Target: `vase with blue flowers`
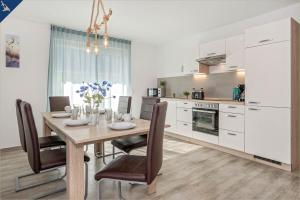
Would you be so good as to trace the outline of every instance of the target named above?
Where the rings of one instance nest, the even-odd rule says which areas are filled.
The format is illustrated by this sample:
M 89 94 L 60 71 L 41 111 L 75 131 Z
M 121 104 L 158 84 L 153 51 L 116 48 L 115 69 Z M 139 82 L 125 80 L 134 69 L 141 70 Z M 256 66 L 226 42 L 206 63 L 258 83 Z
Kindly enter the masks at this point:
M 92 124 L 96 124 L 98 120 L 99 110 L 100 105 L 101 105 L 108 94 L 109 91 L 112 86 L 112 84 L 107 81 L 103 81 L 101 82 L 97 82 L 89 83 L 83 82 L 79 90 L 76 91 L 80 96 L 85 104 L 85 109 L 86 113 L 90 118 L 90 120 Z

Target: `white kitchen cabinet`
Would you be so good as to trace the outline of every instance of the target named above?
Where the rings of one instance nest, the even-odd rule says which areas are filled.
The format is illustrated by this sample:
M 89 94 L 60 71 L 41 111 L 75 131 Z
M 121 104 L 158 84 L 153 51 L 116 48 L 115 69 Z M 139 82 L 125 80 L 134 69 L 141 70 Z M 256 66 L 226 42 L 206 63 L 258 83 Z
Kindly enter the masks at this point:
M 242 133 L 226 130 L 220 130 L 219 133 L 219 145 L 229 148 L 234 149 L 240 151 L 244 151 L 244 134 Z
M 240 114 L 231 113 L 227 113 L 219 112 L 219 128 L 221 129 L 230 130 L 232 131 L 244 133 L 244 115 Z
M 240 35 L 236 36 L 229 38 L 226 39 L 226 67 L 227 71 L 229 71 L 242 70 L 244 67 L 244 35 Z
M 186 47 L 184 47 L 183 58 L 183 73 L 186 75 L 188 75 L 196 73 L 199 71 L 199 63 L 196 61 L 199 57 L 199 46 L 197 42 L 194 42 L 196 43 L 186 45 Z
M 186 108 L 191 109 L 193 105 L 193 103 L 194 102 L 190 101 L 186 100 L 188 101 L 177 101 L 177 107 L 180 108 Z
M 246 78 L 245 76 L 246 94 L 245 98 L 246 100 L 246 105 L 272 106 L 275 107 L 291 107 L 291 47 L 290 42 L 279 42 L 255 47 L 246 49 Z
M 289 164 L 291 163 L 291 144 L 290 140 L 291 126 L 291 117 L 289 108 L 275 108 L 269 107 L 247 106 L 245 110 L 245 118 L 246 122 L 245 127 L 245 151 L 250 154 L 256 155 L 265 158 L 270 159 L 284 163 Z
M 243 105 L 227 104 L 219 104 L 219 110 L 220 112 L 233 113 L 244 114 L 245 110 L 245 106 Z
M 176 115 L 177 110 L 176 101 L 174 100 L 170 100 L 162 99 L 162 101 L 167 101 L 168 105 L 166 116 L 165 124 L 170 125 L 170 127 L 169 128 L 165 128 L 165 131 L 171 132 L 176 131 L 177 122 Z
M 188 137 L 192 137 L 192 124 L 187 122 L 177 121 L 177 132 L 175 132 L 179 135 L 182 135 Z
M 246 28 L 245 35 L 245 45 L 246 47 L 250 47 L 268 44 L 273 43 L 290 40 L 291 38 L 291 19 L 284 19 L 279 21 L 278 21 L 247 29 Z
M 176 45 L 174 46 L 169 46 L 162 48 L 160 52 L 160 56 L 158 60 L 158 76 L 159 78 L 166 77 L 171 77 L 182 76 L 184 72 L 183 57 L 184 50 Z
M 188 123 L 192 123 L 192 109 L 184 108 L 177 108 L 177 121 L 188 122 Z
M 221 40 L 219 40 L 203 44 L 200 45 L 200 58 L 204 58 L 209 57 L 221 55 L 225 54 L 225 40 L 223 39 Z

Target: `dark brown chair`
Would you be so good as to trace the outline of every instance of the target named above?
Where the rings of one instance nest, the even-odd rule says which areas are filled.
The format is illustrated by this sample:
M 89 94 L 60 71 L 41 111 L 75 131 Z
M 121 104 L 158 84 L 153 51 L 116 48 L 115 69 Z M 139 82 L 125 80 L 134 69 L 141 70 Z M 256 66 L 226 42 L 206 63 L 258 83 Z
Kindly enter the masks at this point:
M 120 96 L 119 98 L 118 109 L 118 113 L 120 113 L 125 114 L 130 113 L 131 109 L 131 105 L 132 97 L 130 96 Z M 114 151 L 114 147 L 113 149 L 113 153 L 109 154 L 105 154 L 105 144 L 103 141 L 102 150 L 102 155 L 100 156 L 96 156 L 102 158 L 103 163 L 106 164 L 106 163 L 105 157 L 112 156 L 113 154 L 113 158 L 116 153 Z M 121 153 L 123 152 L 119 152 L 117 153 Z
M 25 137 L 24 128 L 22 119 L 21 108 L 21 104 L 22 100 L 21 99 L 17 99 L 16 102 L 16 111 L 18 126 L 20 142 L 21 142 L 21 145 L 24 151 L 27 152 L 26 142 Z M 46 148 L 52 147 L 63 146 L 65 145 L 65 142 L 58 137 L 60 136 L 49 136 L 45 137 L 40 137 L 38 138 L 40 147 L 41 149 Z
M 118 109 L 118 113 L 127 114 L 125 113 L 130 113 L 131 109 L 131 103 L 132 97 L 130 96 L 120 96 L 119 98 Z
M 49 99 L 50 108 L 50 112 L 61 111 L 65 111 L 65 107 L 68 106 L 70 106 L 70 103 L 69 96 L 50 96 Z
M 21 104 L 21 110 L 23 125 L 24 126 L 25 140 L 27 151 L 28 160 L 31 168 L 36 175 L 44 171 L 64 166 L 66 165 L 66 149 L 48 149 L 41 151 L 40 150 L 39 140 L 32 111 L 31 105 L 28 103 L 23 101 Z M 88 168 L 87 163 L 90 159 L 88 156 L 84 156 L 86 176 L 86 195 L 87 193 L 87 185 L 88 187 L 87 180 Z M 65 190 L 65 188 L 60 189 L 38 197 L 39 198 L 45 197 L 55 193 L 60 192 Z M 35 185 L 29 186 L 30 188 L 35 187 L 42 184 L 37 184 Z M 64 178 L 63 175 L 60 179 Z
M 112 140 L 111 143 L 113 146 L 113 157 L 114 159 L 115 151 L 115 147 L 116 147 L 126 153 L 130 153 L 132 150 L 143 147 L 147 145 L 147 133 L 144 134 L 146 135 L 133 136 Z M 160 99 L 156 97 L 143 97 L 142 100 L 141 110 L 140 115 L 140 119 L 151 120 L 152 115 L 153 107 L 155 104 L 160 102 Z
M 149 134 L 148 137 L 148 141 L 147 156 L 123 155 L 118 157 L 112 161 L 97 173 L 95 175 L 95 180 L 98 181 L 98 196 L 100 199 L 100 181 L 103 179 L 108 179 L 119 180 L 118 184 L 118 188 L 119 198 L 123 199 L 121 191 L 121 181 L 135 182 L 140 183 L 146 183 L 148 186 L 148 193 L 150 194 L 156 192 L 156 178 L 160 169 L 161 169 L 163 158 L 163 137 L 167 107 L 167 102 L 164 102 L 154 105 Z

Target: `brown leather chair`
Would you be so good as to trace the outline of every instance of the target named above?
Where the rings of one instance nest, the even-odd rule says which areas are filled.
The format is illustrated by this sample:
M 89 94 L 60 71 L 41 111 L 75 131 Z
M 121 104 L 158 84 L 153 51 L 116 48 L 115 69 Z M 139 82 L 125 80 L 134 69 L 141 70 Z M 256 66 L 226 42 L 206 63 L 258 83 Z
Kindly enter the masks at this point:
M 115 151 L 115 147 L 116 147 L 126 153 L 130 153 L 133 150 L 147 145 L 147 133 L 144 134 L 146 135 L 133 136 L 112 140 L 111 143 L 113 146 L 113 157 L 114 159 Z M 142 100 L 141 110 L 140 115 L 140 119 L 151 120 L 152 115 L 153 107 L 155 104 L 160 102 L 160 98 L 154 97 L 143 97 Z
M 131 109 L 131 105 L 132 97 L 130 96 L 120 96 L 119 98 L 118 109 L 118 113 L 127 114 L 125 113 L 130 113 Z
M 120 113 L 125 114 L 130 113 L 131 109 L 131 105 L 132 97 L 130 96 L 120 96 L 119 98 L 118 109 L 118 113 Z M 114 157 L 116 153 L 113 151 L 115 150 L 113 146 L 113 150 L 112 154 L 105 154 L 105 144 L 103 141 L 102 150 L 102 155 L 100 156 L 96 156 L 99 158 L 103 157 L 102 158 L 103 163 L 106 164 L 106 162 L 105 157 L 109 156 L 113 156 Z M 119 152 L 117 153 L 121 153 L 123 152 Z
M 21 142 L 21 145 L 24 151 L 27 152 L 26 142 L 25 137 L 24 128 L 22 119 L 21 108 L 21 104 L 22 100 L 21 99 L 17 99 L 16 102 L 16 111 L 18 126 L 20 142 Z M 60 136 L 49 136 L 45 137 L 40 137 L 38 138 L 40 147 L 41 149 L 46 148 L 52 147 L 63 146 L 65 145 L 65 142 L 58 137 Z
M 41 151 L 40 150 L 39 140 L 32 111 L 31 105 L 24 101 L 21 104 L 21 110 L 23 125 L 24 125 L 25 141 L 27 149 L 27 154 L 29 163 L 31 168 L 35 174 L 41 173 L 43 171 L 64 166 L 66 165 L 66 149 L 48 149 Z M 85 182 L 86 190 L 87 195 L 87 185 L 88 187 L 87 180 L 88 169 L 87 162 L 91 159 L 85 155 L 84 158 L 85 163 L 86 179 L 86 184 Z M 39 198 L 45 197 L 55 193 L 60 192 L 65 190 L 65 188 L 60 189 L 38 197 Z M 38 184 L 30 187 L 35 187 L 42 184 Z M 60 178 L 61 180 L 64 176 Z
M 65 111 L 65 109 L 63 109 L 67 106 L 70 106 L 70 103 L 69 96 L 50 96 L 49 99 L 50 108 L 50 112 L 61 111 Z
M 95 174 L 95 178 L 98 183 L 98 195 L 100 199 L 100 181 L 103 179 L 110 179 L 119 180 L 118 184 L 118 188 L 119 198 L 123 199 L 121 192 L 121 181 L 135 182 L 140 183 L 146 183 L 148 186 L 148 193 L 152 193 L 156 191 L 156 178 L 160 169 L 161 169 L 163 158 L 163 137 L 167 107 L 167 102 L 163 102 L 155 105 L 154 104 L 149 134 L 148 137 L 148 143 L 147 154 L 146 156 L 128 155 L 123 155 L 118 157 L 112 161 L 97 173 Z

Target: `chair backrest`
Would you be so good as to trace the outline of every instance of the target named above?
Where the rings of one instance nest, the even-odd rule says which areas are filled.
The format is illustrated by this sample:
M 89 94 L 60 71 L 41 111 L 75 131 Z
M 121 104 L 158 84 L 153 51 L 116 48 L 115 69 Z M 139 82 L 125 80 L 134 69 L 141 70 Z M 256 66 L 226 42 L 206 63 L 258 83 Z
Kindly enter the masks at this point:
M 160 98 L 156 97 L 142 97 L 142 102 L 140 114 L 140 119 L 151 120 L 153 109 L 153 107 L 155 104 L 160 102 Z
M 120 96 L 119 98 L 118 109 L 118 113 L 127 114 L 125 113 L 130 113 L 131 107 L 131 103 L 132 97 L 130 96 Z
M 154 180 L 158 173 L 162 165 L 163 157 L 163 137 L 165 122 L 167 107 L 167 102 L 161 102 L 163 103 L 158 103 L 154 105 L 153 110 L 151 122 L 150 129 L 148 137 L 147 156 L 147 170 L 146 168 L 147 175 L 146 173 L 147 183 L 150 184 Z
M 49 98 L 50 110 L 51 112 L 58 111 L 64 111 L 64 109 L 66 106 L 70 106 L 70 103 L 69 96 L 50 96 Z
M 20 142 L 23 150 L 26 152 L 27 151 L 26 147 L 26 143 L 24 129 L 22 117 L 21 110 L 21 104 L 22 100 L 21 99 L 17 99 L 15 104 L 16 106 L 16 113 L 18 126 Z
M 26 145 L 27 149 L 27 154 L 29 163 L 32 169 L 35 173 L 39 173 L 40 171 L 40 148 L 39 143 L 38 136 L 33 115 L 31 105 L 28 103 L 22 100 L 21 105 L 21 110 L 24 128 Z

